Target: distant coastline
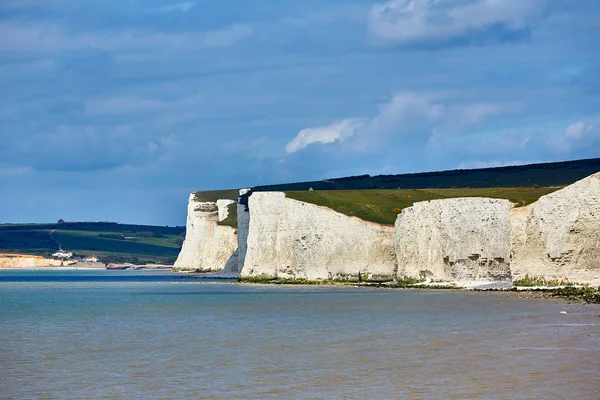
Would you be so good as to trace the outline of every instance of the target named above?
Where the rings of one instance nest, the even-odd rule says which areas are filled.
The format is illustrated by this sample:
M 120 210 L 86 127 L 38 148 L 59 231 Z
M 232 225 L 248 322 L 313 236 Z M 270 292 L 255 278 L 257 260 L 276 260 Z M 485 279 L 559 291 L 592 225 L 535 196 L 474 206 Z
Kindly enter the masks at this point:
M 24 254 L 10 253 L 0 253 L 0 270 L 105 270 L 108 264 L 101 262 L 96 262 L 73 260 L 60 260 L 47 258 L 40 256 Z M 170 269 L 172 265 L 151 263 L 153 264 L 144 264 L 136 265 L 132 264 L 126 265 L 131 269 L 159 269 L 163 270 Z

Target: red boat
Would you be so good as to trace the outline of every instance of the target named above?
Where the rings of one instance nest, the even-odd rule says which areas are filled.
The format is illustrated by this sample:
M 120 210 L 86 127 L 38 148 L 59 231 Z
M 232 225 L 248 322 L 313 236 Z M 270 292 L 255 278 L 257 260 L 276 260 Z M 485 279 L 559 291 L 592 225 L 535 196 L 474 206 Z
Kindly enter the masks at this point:
M 106 270 L 125 270 L 129 268 L 129 267 L 130 266 L 126 265 L 109 264 L 106 266 Z

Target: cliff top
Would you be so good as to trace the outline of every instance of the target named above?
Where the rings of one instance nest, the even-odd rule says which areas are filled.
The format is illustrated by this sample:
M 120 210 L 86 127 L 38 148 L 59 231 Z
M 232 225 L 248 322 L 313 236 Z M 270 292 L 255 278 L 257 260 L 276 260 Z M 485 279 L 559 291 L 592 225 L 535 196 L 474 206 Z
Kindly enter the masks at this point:
M 238 189 L 233 189 L 229 190 L 220 190 L 202 191 L 198 191 L 193 193 L 195 202 L 217 202 L 217 200 L 223 200 L 228 199 L 233 200 L 237 200 L 239 191 Z
M 439 189 L 359 190 L 309 191 L 290 191 L 286 192 L 287 197 L 298 200 L 330 208 L 345 215 L 358 217 L 364 220 L 389 225 L 393 225 L 399 212 L 417 202 L 462 197 L 482 197 L 508 200 L 517 207 L 525 206 L 536 201 L 542 196 L 553 192 L 562 188 L 562 186 L 554 187 L 526 187 L 504 188 L 461 188 Z
M 485 197 L 506 199 L 520 206 L 528 205 L 545 195 L 600 171 L 600 158 L 591 159 L 493 168 L 431 172 L 408 174 L 372 176 L 366 175 L 316 181 L 263 186 L 254 187 L 252 191 L 284 191 L 290 198 L 327 207 L 344 214 L 383 224 L 393 224 L 398 213 L 415 202 L 438 199 L 462 197 Z M 211 201 L 215 202 L 219 199 L 237 199 L 239 190 L 227 190 L 203 191 L 194 193 L 195 201 Z M 234 226 L 232 220 L 225 224 Z

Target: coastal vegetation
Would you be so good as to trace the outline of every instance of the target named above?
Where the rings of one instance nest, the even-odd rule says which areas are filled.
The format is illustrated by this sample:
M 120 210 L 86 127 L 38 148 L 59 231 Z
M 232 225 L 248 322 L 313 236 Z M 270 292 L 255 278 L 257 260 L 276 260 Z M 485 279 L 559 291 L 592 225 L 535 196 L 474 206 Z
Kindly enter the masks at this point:
M 584 287 L 565 287 L 561 288 L 555 289 L 549 292 L 549 297 L 556 297 L 565 299 L 570 301 L 579 302 L 583 302 L 591 304 L 600 304 L 600 288 Z
M 417 279 L 403 278 L 393 281 L 371 281 L 367 280 L 363 281 L 353 280 L 336 280 L 322 279 L 318 280 L 273 278 L 266 276 L 254 276 L 250 277 L 242 277 L 238 278 L 238 283 L 251 284 L 294 285 L 321 285 L 348 286 L 371 287 L 398 289 L 453 290 L 462 289 L 454 284 L 435 284 L 437 285 L 426 284 L 422 281 Z M 593 304 L 600 304 L 600 288 L 596 287 L 581 287 L 571 286 L 552 288 L 536 288 L 532 286 L 529 290 L 519 290 L 519 293 L 527 293 L 535 297 L 558 298 L 573 302 Z M 516 280 L 513 290 L 516 290 L 517 282 Z M 492 291 L 497 291 L 502 289 L 492 289 Z M 491 290 L 478 290 L 484 292 Z
M 519 287 L 547 287 L 568 286 L 572 286 L 575 284 L 566 279 L 546 279 L 542 277 L 530 277 L 529 275 L 525 275 L 525 277 L 513 281 L 514 286 Z
M 241 283 L 260 284 L 277 284 L 300 285 L 340 285 L 389 287 L 396 288 L 420 287 L 423 282 L 422 280 L 405 277 L 401 277 L 395 280 L 391 280 L 388 278 L 374 278 L 370 279 L 353 276 L 349 276 L 344 279 L 337 278 L 335 279 L 316 279 L 312 280 L 303 278 L 273 278 L 267 275 L 239 277 L 237 281 Z

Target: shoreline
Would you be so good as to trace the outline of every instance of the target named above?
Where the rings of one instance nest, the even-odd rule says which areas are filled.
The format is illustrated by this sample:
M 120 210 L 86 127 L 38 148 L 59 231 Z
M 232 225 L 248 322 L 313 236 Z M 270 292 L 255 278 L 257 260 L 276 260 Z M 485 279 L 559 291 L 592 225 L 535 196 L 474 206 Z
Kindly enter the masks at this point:
M 178 272 L 191 280 L 214 279 L 223 281 L 219 282 L 210 281 L 214 284 L 218 284 L 265 285 L 296 286 L 327 286 L 358 287 L 382 289 L 406 289 L 431 291 L 436 290 L 486 293 L 510 293 L 525 298 L 559 299 L 564 301 L 588 304 L 600 304 L 600 286 L 571 285 L 551 286 L 516 286 L 501 288 L 466 288 L 453 285 L 444 285 L 437 283 L 432 284 L 399 282 L 361 282 L 326 280 L 320 281 L 294 280 L 238 279 L 232 277 L 212 276 L 209 272 L 205 274 Z
M 300 286 L 329 286 L 403 290 L 401 289 L 432 291 L 453 291 L 486 293 L 499 293 L 512 294 L 522 298 L 534 298 L 557 299 L 564 301 L 588 304 L 600 304 L 600 287 L 596 286 L 570 285 L 554 286 L 516 286 L 501 288 L 466 288 L 453 285 L 429 284 L 417 282 L 396 282 L 392 281 L 382 282 L 365 282 L 349 281 L 321 280 L 317 281 L 299 280 L 240 279 L 235 277 L 217 276 L 209 273 L 173 272 L 192 281 L 201 281 L 205 279 L 211 279 L 210 284 L 222 284 Z M 0 271 L 72 271 L 76 270 L 97 271 L 107 271 L 104 267 L 76 266 L 46 266 L 24 267 L 0 267 Z M 154 265 L 149 268 L 128 268 L 127 271 L 170 271 L 166 268 L 161 268 Z
M 63 266 L 41 266 L 25 267 L 19 266 L 21 267 L 0 267 L 0 270 L 28 271 L 39 270 L 105 270 L 105 267 L 85 267 Z
M 78 266 L 74 265 L 60 266 L 39 266 L 25 267 L 21 266 L 15 267 L 0 266 L 0 271 L 5 271 L 9 270 L 18 271 L 33 271 L 38 270 L 42 271 L 53 270 L 92 270 L 103 271 L 107 270 L 105 266 Z M 133 266 L 124 270 L 128 271 L 141 270 L 147 271 L 149 270 L 156 271 L 170 271 L 170 266 L 164 265 L 165 266 L 157 265 L 153 264 L 148 266 L 145 265 Z

